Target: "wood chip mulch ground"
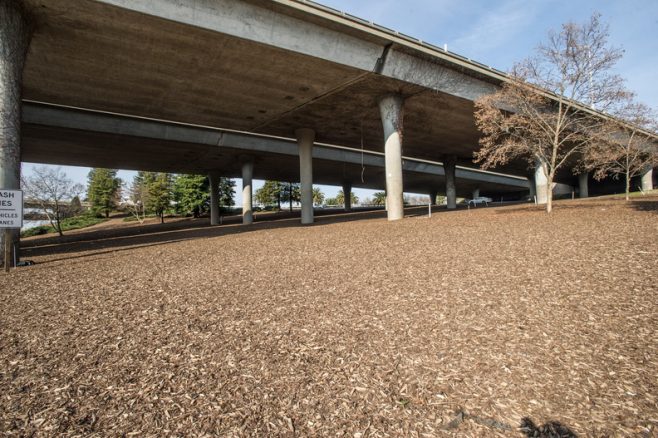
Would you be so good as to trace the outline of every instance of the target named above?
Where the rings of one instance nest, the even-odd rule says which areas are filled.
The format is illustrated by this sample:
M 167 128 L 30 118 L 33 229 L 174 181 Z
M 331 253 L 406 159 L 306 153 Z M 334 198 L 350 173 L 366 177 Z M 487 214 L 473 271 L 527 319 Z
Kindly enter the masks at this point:
M 301 227 L 294 219 L 245 227 L 235 224 L 209 228 L 203 220 L 141 235 L 81 234 L 81 241 L 59 245 L 50 239 L 26 241 L 25 256 L 38 264 L 0 275 L 0 432 L 7 436 L 342 436 L 358 438 L 390 436 L 656 436 L 658 427 L 658 198 L 629 201 L 592 200 L 559 203 L 550 216 L 533 206 L 513 206 L 434 214 L 431 219 L 416 215 L 391 224 L 373 214 L 354 215 L 351 221 L 322 218 L 315 226 Z

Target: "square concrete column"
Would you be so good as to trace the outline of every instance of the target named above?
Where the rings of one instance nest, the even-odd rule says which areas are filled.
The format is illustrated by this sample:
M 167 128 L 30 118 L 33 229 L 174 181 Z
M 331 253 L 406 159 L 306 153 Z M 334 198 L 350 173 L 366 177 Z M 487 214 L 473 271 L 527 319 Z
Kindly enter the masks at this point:
M 537 200 L 537 204 L 546 204 L 548 201 L 548 190 L 550 189 L 548 186 L 548 180 L 545 167 L 541 160 L 537 159 L 535 165 L 535 188 Z
M 653 168 L 649 166 L 649 167 L 646 168 L 642 174 L 641 178 L 641 182 L 642 190 L 645 191 L 653 190 Z
M 312 224 L 314 221 L 313 198 L 313 182 L 312 159 L 312 152 L 315 135 L 314 130 L 305 128 L 295 130 L 298 146 L 300 162 L 300 180 L 301 202 L 301 224 Z
M 585 198 L 589 197 L 588 190 L 588 181 L 589 173 L 585 172 L 578 175 L 579 189 L 579 198 Z
M 252 205 L 253 191 L 252 187 L 253 171 L 253 160 L 249 158 L 244 158 L 242 166 L 242 181 L 243 185 L 242 194 L 242 216 L 244 225 L 248 225 L 253 223 L 253 209 Z
M 210 225 L 219 225 L 220 212 L 219 211 L 219 189 L 220 177 L 219 173 L 215 172 L 210 172 L 209 175 L 210 197 Z
M 351 211 L 351 202 L 352 188 L 352 184 L 348 182 L 344 182 L 342 188 L 343 186 L 344 204 L 344 210 L 347 212 Z
M 443 163 L 445 174 L 445 181 L 446 187 L 445 187 L 447 202 L 447 209 L 456 209 L 456 164 L 457 159 L 455 155 L 451 155 L 444 158 Z
M 28 16 L 21 1 L 15 0 L 0 0 L 0 189 L 20 190 L 21 146 L 21 112 L 22 78 L 25 60 L 30 41 L 30 34 L 31 30 Z M 12 243 L 10 264 L 19 259 L 19 250 L 20 230 L 16 229 L 6 234 L 2 229 L 0 233 L 0 263 L 4 263 L 4 257 L 5 239 L 8 234 Z
M 403 98 L 398 95 L 388 95 L 383 97 L 379 101 L 379 107 L 383 126 L 385 146 L 386 197 L 387 216 L 389 221 L 398 220 L 404 218 L 403 187 L 402 163 L 403 119 Z

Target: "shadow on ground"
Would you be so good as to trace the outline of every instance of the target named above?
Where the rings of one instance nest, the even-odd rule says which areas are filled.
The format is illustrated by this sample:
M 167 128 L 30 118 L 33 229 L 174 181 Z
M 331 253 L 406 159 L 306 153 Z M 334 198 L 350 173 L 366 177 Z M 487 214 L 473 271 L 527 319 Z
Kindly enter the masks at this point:
M 299 211 L 262 215 L 256 218 L 255 223 L 249 226 L 243 226 L 241 216 L 225 217 L 221 226 L 211 226 L 208 218 L 190 218 L 162 224 L 150 224 L 91 230 L 68 234 L 62 237 L 56 236 L 21 241 L 21 259 L 46 256 L 63 255 L 40 263 L 46 263 L 132 249 L 139 247 L 147 247 L 189 240 L 202 239 L 272 229 L 299 227 Z M 379 209 L 373 209 L 349 213 L 339 212 L 335 210 L 316 211 L 314 226 L 335 223 L 386 218 L 386 211 Z M 427 215 L 427 207 L 412 207 L 405 210 L 405 216 L 410 217 Z
M 577 438 L 577 435 L 568 427 L 556 421 L 550 421 L 538 427 L 530 418 L 527 417 L 522 420 L 520 427 L 521 431 L 529 438 Z

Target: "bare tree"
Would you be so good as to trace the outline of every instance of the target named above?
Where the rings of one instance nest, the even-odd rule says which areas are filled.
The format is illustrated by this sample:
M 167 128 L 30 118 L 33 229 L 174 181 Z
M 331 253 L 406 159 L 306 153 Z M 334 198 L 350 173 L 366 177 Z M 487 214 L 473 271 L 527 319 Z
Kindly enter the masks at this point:
M 546 210 L 550 213 L 552 209 L 552 186 L 557 171 L 566 165 L 572 165 L 580 159 L 592 142 L 593 134 L 602 129 L 606 117 L 597 111 L 606 111 L 616 100 L 625 95 L 621 78 L 611 73 L 611 69 L 622 56 L 622 51 L 608 46 L 608 27 L 600 22 L 600 16 L 595 13 L 587 23 L 581 25 L 570 23 L 563 25 L 560 32 L 551 32 L 547 43 L 539 46 L 537 55 L 518 64 L 513 68 L 508 81 L 495 93 L 476 100 L 476 124 L 483 134 L 480 140 L 481 149 L 474 154 L 475 160 L 485 168 L 503 165 L 514 159 L 526 159 L 531 166 L 540 166 L 546 176 Z
M 84 186 L 68 179 L 65 172 L 60 167 L 55 168 L 44 166 L 34 167 L 32 176 L 22 178 L 22 186 L 27 199 L 35 201 L 39 204 L 42 211 L 47 217 L 52 227 L 62 236 L 61 220 L 66 216 L 67 208 L 64 201 L 69 201 L 84 191 Z
M 600 180 L 610 175 L 614 178 L 625 177 L 625 199 L 629 201 L 630 183 L 632 178 L 640 174 L 648 168 L 658 166 L 658 136 L 656 132 L 658 125 L 656 114 L 645 104 L 636 102 L 630 95 L 627 99 L 623 99 L 611 113 L 616 117 L 608 121 L 607 128 L 602 134 L 599 141 L 592 145 L 585 154 L 584 167 L 588 170 L 594 171 L 594 178 Z

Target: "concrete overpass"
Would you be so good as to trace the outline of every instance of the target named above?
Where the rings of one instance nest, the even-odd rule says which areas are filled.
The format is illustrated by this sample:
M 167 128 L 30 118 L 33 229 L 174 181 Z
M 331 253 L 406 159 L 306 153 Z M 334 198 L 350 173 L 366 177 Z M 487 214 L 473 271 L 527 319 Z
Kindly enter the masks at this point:
M 386 186 L 389 220 L 402 217 L 402 191 L 430 191 L 437 180 L 445 186 L 436 190 L 447 194 L 449 207 L 454 207 L 457 193 L 471 192 L 467 177 L 456 182 L 456 165 L 471 166 L 472 152 L 477 149 L 479 136 L 473 120 L 473 100 L 494 90 L 506 77 L 496 70 L 381 26 L 302 0 L 4 0 L 0 5 L 0 88 L 3 136 L 0 151 L 0 182 L 5 188 L 19 187 L 19 160 L 74 164 L 156 169 L 182 172 L 194 169 L 230 176 L 241 174 L 248 182 L 253 176 L 302 181 L 302 223 L 312 222 L 311 188 L 313 181 L 357 186 L 360 176 L 346 159 L 336 168 L 337 146 L 384 154 L 384 171 L 371 179 Z M 425 180 L 406 169 L 402 154 L 413 159 L 444 163 L 444 178 Z M 38 122 L 34 113 L 40 104 L 77 108 L 77 122 L 92 114 L 105 122 L 81 127 L 62 120 L 63 111 L 42 111 Z M 295 149 L 299 160 L 291 160 L 291 154 L 278 154 L 276 158 L 261 144 L 266 137 L 236 137 L 235 131 L 286 139 L 288 151 Z M 167 137 L 167 130 L 186 130 L 192 137 L 206 139 L 219 135 L 226 142 L 219 152 L 202 141 Z M 512 163 L 502 171 L 526 177 L 526 163 Z M 334 145 L 331 159 L 319 156 L 329 151 L 313 144 Z M 164 133 L 158 138 L 148 137 L 149 128 Z M 21 120 L 21 98 L 26 102 L 25 120 Z M 243 154 L 250 147 L 254 161 Z M 121 132 L 129 124 L 135 132 Z
M 299 181 L 298 148 L 294 140 L 200 126 L 175 123 L 65 107 L 27 102 L 23 105 L 23 161 L 96 167 L 104 166 L 114 168 L 204 174 L 220 169 L 223 176 L 242 177 L 242 167 L 245 161 L 253 163 L 253 178 L 286 181 Z M 365 150 L 359 150 L 316 143 L 313 149 L 313 181 L 317 184 L 330 184 L 381 190 L 385 185 L 385 154 Z M 457 196 L 470 197 L 475 190 L 485 194 L 517 193 L 529 190 L 528 179 L 456 166 Z M 445 170 L 443 164 L 404 157 L 402 163 L 406 191 L 418 193 L 440 193 L 445 185 Z

